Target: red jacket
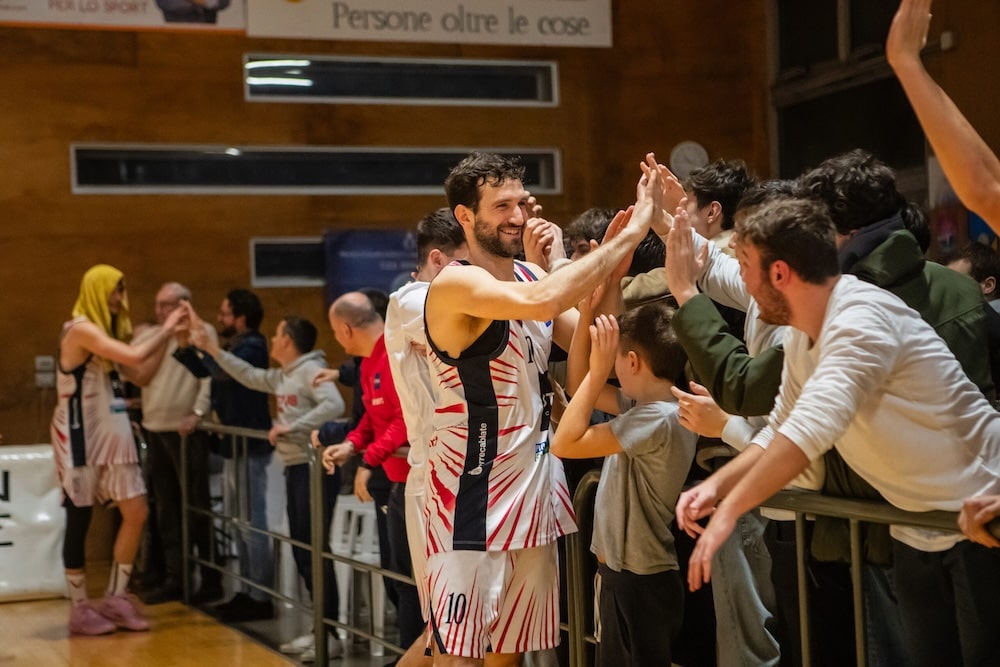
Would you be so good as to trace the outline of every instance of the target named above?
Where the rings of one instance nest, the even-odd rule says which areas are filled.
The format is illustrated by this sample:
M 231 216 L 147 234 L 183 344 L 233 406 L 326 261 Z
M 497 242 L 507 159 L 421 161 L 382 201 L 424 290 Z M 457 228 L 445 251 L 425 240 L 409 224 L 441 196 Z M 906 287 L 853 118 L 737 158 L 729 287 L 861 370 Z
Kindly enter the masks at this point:
M 363 457 L 366 464 L 372 467 L 382 466 L 389 480 L 393 482 L 405 482 L 410 468 L 405 457 L 392 455 L 401 447 L 408 444 L 405 423 L 403 419 L 400 403 L 394 386 L 383 336 L 378 339 L 370 356 L 362 360 L 360 368 L 362 396 L 365 412 L 357 427 L 347 435 L 347 440 L 353 444 L 356 450 L 364 452 Z

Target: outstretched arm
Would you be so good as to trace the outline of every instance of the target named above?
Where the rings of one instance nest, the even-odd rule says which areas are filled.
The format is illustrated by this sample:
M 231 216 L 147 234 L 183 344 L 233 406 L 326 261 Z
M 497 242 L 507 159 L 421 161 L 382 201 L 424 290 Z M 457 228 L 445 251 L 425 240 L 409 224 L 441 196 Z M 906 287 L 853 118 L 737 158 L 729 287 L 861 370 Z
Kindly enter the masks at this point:
M 697 590 L 710 580 L 712 558 L 731 533 L 739 516 L 757 506 L 780 490 L 808 467 L 809 461 L 805 453 L 786 437 L 778 434 L 767 449 L 718 505 L 707 526 L 698 538 L 689 562 L 688 582 L 691 590 Z M 750 452 L 757 448 L 751 447 L 743 453 Z M 680 502 L 677 510 L 680 517 Z
M 591 293 L 622 260 L 645 236 L 653 220 L 662 214 L 659 176 L 654 156 L 650 153 L 642 164 L 643 172 L 637 187 L 637 200 L 631 215 L 616 219 L 622 228 L 612 239 L 581 259 L 537 281 L 523 282 L 496 279 L 485 269 L 474 266 L 448 266 L 431 283 L 426 303 L 427 331 L 430 339 L 446 351 L 450 350 L 456 355 L 481 333 L 484 321 L 521 319 L 543 321 L 553 320 Z
M 895 72 L 940 163 L 943 171 L 960 199 L 967 207 L 982 216 L 995 232 L 1000 233 L 1000 161 L 946 93 L 930 76 L 920 59 L 920 50 L 925 45 L 931 17 L 931 0 L 902 0 L 891 26 L 886 47 L 888 62 Z
M 62 355 L 66 354 L 69 347 L 78 351 L 72 354 L 91 353 L 119 364 L 123 373 L 127 379 L 132 379 L 136 374 L 135 369 L 151 358 L 161 360 L 167 342 L 186 317 L 187 313 L 181 309 L 175 309 L 160 326 L 140 344 L 130 345 L 109 336 L 98 326 L 90 322 L 83 322 L 69 329 L 63 341 Z M 65 363 L 66 359 L 61 359 L 61 363 Z
M 707 295 L 699 294 L 687 301 L 675 314 L 672 326 L 688 357 L 695 374 L 706 387 L 722 409 L 730 413 L 745 416 L 765 415 L 770 412 L 779 388 L 784 357 L 783 348 L 778 346 L 765 349 L 755 357 L 751 356 L 745 343 L 730 332 L 728 325 Z
M 608 423 L 590 426 L 590 418 L 599 397 L 608 387 L 605 381 L 614 365 L 618 347 L 619 335 L 618 324 L 614 317 L 602 315 L 598 317 L 594 324 L 588 327 L 589 331 L 580 331 L 584 325 L 577 329 L 579 335 L 588 334 L 590 339 L 589 370 L 566 409 L 552 440 L 551 452 L 561 458 L 588 458 L 612 455 L 623 450 Z
M 592 330 L 599 324 L 595 320 L 592 304 L 585 298 L 580 305 L 580 313 L 568 352 L 567 367 L 567 391 L 571 398 L 575 397 L 588 375 L 594 373 L 592 366 Z M 598 392 L 590 409 L 596 409 L 611 414 L 619 414 L 618 390 L 606 383 L 613 364 L 613 358 L 610 365 L 604 372 L 604 377 L 597 379 L 604 387 Z M 587 413 L 587 424 L 591 414 Z M 605 316 L 604 325 L 609 321 Z

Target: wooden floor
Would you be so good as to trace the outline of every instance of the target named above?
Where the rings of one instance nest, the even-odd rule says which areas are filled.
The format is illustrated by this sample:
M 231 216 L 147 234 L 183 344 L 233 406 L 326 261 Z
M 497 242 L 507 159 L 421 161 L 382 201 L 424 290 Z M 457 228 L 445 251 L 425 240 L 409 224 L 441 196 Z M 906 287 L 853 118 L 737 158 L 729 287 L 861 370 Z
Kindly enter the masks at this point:
M 207 615 L 177 602 L 163 604 L 144 608 L 152 624 L 152 631 L 140 633 L 122 631 L 102 637 L 69 637 L 67 630 L 69 600 L 58 600 L 0 603 L 0 667 L 54 667 L 64 665 L 75 667 L 110 667 L 220 665 L 286 666 L 294 663 L 237 631 L 220 624 Z

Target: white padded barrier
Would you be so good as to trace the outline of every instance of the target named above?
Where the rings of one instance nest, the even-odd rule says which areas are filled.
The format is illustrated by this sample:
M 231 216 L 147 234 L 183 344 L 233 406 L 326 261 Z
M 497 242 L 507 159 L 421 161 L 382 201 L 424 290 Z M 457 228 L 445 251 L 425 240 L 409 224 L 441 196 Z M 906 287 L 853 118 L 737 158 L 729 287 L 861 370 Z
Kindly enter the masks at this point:
M 62 506 L 62 492 L 57 482 L 52 445 L 30 445 L 0 446 L 0 601 L 23 600 L 65 596 L 65 582 L 61 555 L 65 526 L 65 515 Z
M 378 536 L 374 502 L 363 503 L 353 495 L 339 495 L 334 512 L 330 541 L 331 551 L 336 554 L 348 556 L 365 563 L 375 565 L 380 563 Z M 335 562 L 335 573 L 338 585 L 340 604 L 338 620 L 343 623 L 348 623 L 350 618 L 356 621 L 358 617 L 357 609 L 352 614 L 350 607 L 359 597 L 354 587 L 365 581 L 366 572 L 354 571 L 349 564 Z M 371 598 L 368 602 L 374 625 L 374 634 L 384 637 L 385 605 L 385 592 L 383 576 L 375 573 L 370 573 Z M 372 641 L 370 655 L 379 656 L 384 655 L 384 647 Z M 367 596 L 367 586 L 363 586 L 363 594 Z

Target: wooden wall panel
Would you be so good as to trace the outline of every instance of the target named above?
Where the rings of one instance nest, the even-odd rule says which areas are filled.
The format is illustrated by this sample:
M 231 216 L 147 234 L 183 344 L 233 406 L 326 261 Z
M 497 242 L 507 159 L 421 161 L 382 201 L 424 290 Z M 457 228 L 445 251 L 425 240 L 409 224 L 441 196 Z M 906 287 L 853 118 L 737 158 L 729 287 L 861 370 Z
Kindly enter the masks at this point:
M 72 195 L 70 191 L 69 146 L 75 142 L 401 146 L 441 145 L 554 146 L 562 150 L 564 194 L 544 199 L 546 215 L 562 223 L 590 205 L 622 206 L 632 201 L 641 155 L 652 149 L 664 156 L 681 139 L 697 139 L 713 156 L 744 157 L 760 171 L 767 172 L 764 0 L 730 3 L 671 1 L 659 3 L 614 2 L 615 49 L 569 49 L 248 39 L 237 35 L 49 30 L 0 27 L 0 203 L 2 207 L 0 281 L 0 429 L 8 443 L 45 441 L 53 397 L 34 388 L 32 358 L 55 351 L 60 324 L 67 318 L 83 271 L 96 262 L 110 262 L 125 271 L 135 321 L 151 318 L 154 293 L 162 281 L 179 280 L 192 288 L 198 309 L 211 316 L 228 288 L 249 285 L 248 239 L 264 235 L 317 235 L 330 228 L 409 228 L 425 212 L 443 204 L 443 195 L 388 197 L 277 196 Z M 241 78 L 243 53 L 260 53 L 544 59 L 559 63 L 561 105 L 551 109 L 526 109 L 245 103 Z M 325 324 L 325 306 L 321 288 L 259 289 L 267 314 L 264 327 L 269 334 L 280 314 L 297 311 L 322 325 L 320 342 L 335 363 L 342 355 Z

